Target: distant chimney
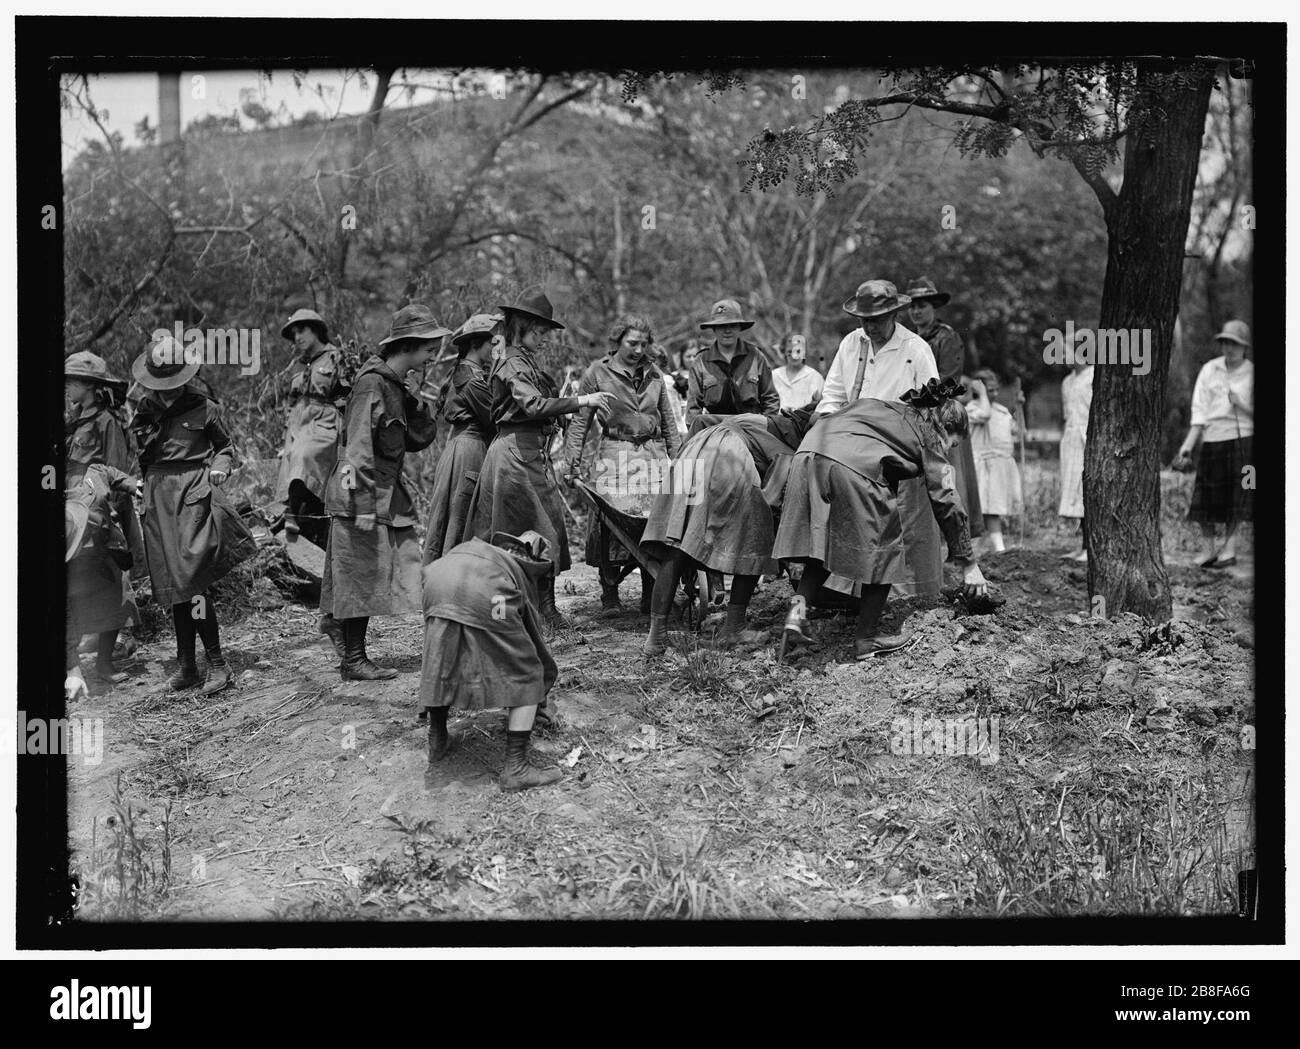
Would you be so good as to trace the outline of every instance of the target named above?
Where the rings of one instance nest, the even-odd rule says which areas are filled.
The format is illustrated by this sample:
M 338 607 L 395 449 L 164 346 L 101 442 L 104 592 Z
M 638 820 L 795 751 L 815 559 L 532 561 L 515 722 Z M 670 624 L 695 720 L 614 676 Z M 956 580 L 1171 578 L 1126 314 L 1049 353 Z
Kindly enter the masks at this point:
M 159 126 L 160 136 L 159 141 L 164 148 L 180 141 L 180 73 L 165 73 L 158 74 Z

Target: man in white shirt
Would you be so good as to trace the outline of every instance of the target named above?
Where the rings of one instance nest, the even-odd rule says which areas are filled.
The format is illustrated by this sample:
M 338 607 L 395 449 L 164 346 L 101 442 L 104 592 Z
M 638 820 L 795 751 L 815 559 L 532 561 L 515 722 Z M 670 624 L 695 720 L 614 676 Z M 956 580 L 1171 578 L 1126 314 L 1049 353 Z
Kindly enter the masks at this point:
M 844 302 L 842 309 L 860 319 L 860 328 L 847 334 L 841 342 L 826 377 L 823 395 L 814 417 L 825 415 L 863 397 L 899 402 L 903 393 L 939 377 L 935 359 L 928 343 L 895 321 L 898 312 L 910 304 L 910 297 L 900 294 L 892 281 L 868 280 L 859 286 L 854 296 Z M 899 484 L 899 506 L 911 582 L 895 588 L 904 595 L 938 594 L 943 582 L 941 539 L 922 478 Z M 825 586 L 840 592 L 848 592 L 851 581 L 832 575 Z
M 843 337 L 826 377 L 822 399 L 817 408 L 817 414 L 828 414 L 861 397 L 899 402 L 902 393 L 939 377 L 936 362 L 929 346 L 923 339 L 896 322 L 896 314 L 912 301 L 889 281 L 871 280 L 860 285 L 855 296 L 844 302 L 843 309 L 860 319 L 860 327 Z
M 783 342 L 784 355 L 787 362 L 785 366 L 773 369 L 772 374 L 774 384 L 780 397 L 782 409 L 788 408 L 793 409 L 803 408 L 815 402 L 822 396 L 823 378 L 817 370 L 806 365 L 806 343 L 803 335 L 791 334 Z

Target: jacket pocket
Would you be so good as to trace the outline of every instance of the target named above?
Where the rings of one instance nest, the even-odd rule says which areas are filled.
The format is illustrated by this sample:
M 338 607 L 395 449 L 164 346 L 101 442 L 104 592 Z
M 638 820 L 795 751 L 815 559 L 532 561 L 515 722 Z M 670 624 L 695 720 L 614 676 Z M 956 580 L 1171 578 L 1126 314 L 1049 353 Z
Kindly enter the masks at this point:
M 210 498 L 212 493 L 212 489 L 209 482 L 205 477 L 194 484 L 186 493 L 183 500 L 183 505 L 196 505 Z

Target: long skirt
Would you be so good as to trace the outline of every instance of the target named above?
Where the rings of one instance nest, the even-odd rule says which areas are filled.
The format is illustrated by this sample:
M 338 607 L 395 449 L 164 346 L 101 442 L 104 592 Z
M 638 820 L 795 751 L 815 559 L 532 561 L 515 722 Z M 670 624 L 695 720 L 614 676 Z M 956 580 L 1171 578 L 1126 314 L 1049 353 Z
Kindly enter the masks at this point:
M 678 549 L 709 569 L 727 574 L 759 575 L 777 572 L 778 566 L 771 553 L 775 530 L 774 515 L 762 493 L 762 482 L 744 438 L 728 427 L 711 427 L 691 439 L 671 465 L 665 491 L 656 497 L 640 545 L 654 558 L 665 559 Z
M 504 708 L 540 704 L 545 700 L 544 665 L 539 657 L 536 645 L 517 630 L 490 630 L 436 617 L 426 618 L 418 707 L 452 707 L 471 710 Z
M 660 439 L 639 444 L 603 438 L 592 471 L 592 488 L 612 507 L 630 518 L 644 520 L 648 518 L 670 467 L 666 447 Z M 637 565 L 631 553 L 593 513 L 588 520 L 585 547 L 585 562 L 598 567 L 611 578 L 619 578 Z
M 327 480 L 335 465 L 342 413 L 331 404 L 318 400 L 303 398 L 290 411 L 284 447 L 281 452 L 276 488 L 276 499 L 287 502 L 291 481 L 298 480 L 315 496 L 323 498 Z
M 821 562 L 833 575 L 862 583 L 881 584 L 904 584 L 910 581 L 898 496 L 887 485 L 872 481 L 833 460 L 812 452 L 800 452 L 793 457 L 773 549 L 773 557 L 783 560 Z
M 490 543 L 495 532 L 505 532 L 516 536 L 527 530 L 536 531 L 547 540 L 549 557 L 558 573 L 567 570 L 571 564 L 563 503 L 548 453 L 549 435 L 543 430 L 530 428 L 500 432 L 488 447 L 467 515 L 465 539 L 476 537 Z
M 256 541 L 219 488 L 211 487 L 205 466 L 197 465 L 184 469 L 147 467 L 144 480 L 144 528 L 145 548 L 154 600 L 163 607 L 184 602 L 203 592 L 236 565 L 256 553 Z
M 1060 444 L 1060 478 L 1061 492 L 1058 513 L 1061 517 L 1080 519 L 1084 518 L 1083 481 L 1084 460 L 1086 447 L 1086 430 L 1068 426 L 1063 432 Z
M 399 615 L 422 611 L 420 550 L 413 527 L 395 527 L 378 523 L 368 532 L 359 531 L 352 518 L 334 517 L 332 521 L 327 545 L 319 608 L 339 619 L 383 615 Z
M 1245 487 L 1243 469 L 1253 464 L 1252 451 L 1253 437 L 1247 436 L 1223 441 L 1203 442 L 1200 449 L 1194 486 L 1188 513 L 1188 521 L 1204 523 L 1233 523 L 1253 520 L 1253 488 Z
M 81 552 L 67 564 L 67 609 L 68 637 L 79 642 L 82 636 L 117 629 L 131 622 L 139 623 L 139 613 L 124 573 L 103 549 L 93 547 Z
M 1023 500 L 1020 474 L 1016 461 L 1011 455 L 983 453 L 976 461 L 976 467 L 983 513 L 989 515 L 1017 515 L 1023 512 Z
M 463 541 L 469 509 L 487 450 L 487 442 L 477 430 L 463 428 L 450 437 L 437 463 L 429 514 L 422 551 L 422 564 L 430 563 Z
M 960 439 L 956 446 L 949 454 L 949 459 L 954 471 L 955 486 L 963 507 L 967 513 L 970 532 L 972 538 L 983 535 L 982 511 L 974 456 L 969 436 Z

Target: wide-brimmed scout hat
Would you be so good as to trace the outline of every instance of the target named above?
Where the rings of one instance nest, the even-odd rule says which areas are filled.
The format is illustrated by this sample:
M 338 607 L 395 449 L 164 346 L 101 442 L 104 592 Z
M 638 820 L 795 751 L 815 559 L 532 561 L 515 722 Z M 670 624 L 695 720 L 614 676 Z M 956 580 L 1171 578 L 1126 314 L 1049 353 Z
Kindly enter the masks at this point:
M 716 302 L 710 311 L 708 318 L 698 326 L 703 329 L 725 325 L 739 325 L 743 331 L 752 327 L 756 321 L 744 317 L 740 304 L 735 300 L 728 299 Z
M 388 335 L 378 342 L 380 346 L 402 339 L 435 339 L 444 337 L 452 334 L 451 329 L 445 327 L 436 320 L 431 309 L 427 305 L 415 303 L 401 308 L 393 315 Z
M 528 550 L 527 556 L 515 551 L 509 551 L 529 576 L 536 578 L 549 573 L 552 569 L 552 563 L 547 556 L 549 544 L 543 536 L 532 530 L 527 530 L 518 536 L 499 531 L 492 534 L 492 545 L 502 547 L 506 542 Z
M 89 521 L 89 509 L 84 503 L 74 500 L 65 500 L 65 562 L 71 560 L 80 549 Z
M 323 318 L 314 310 L 303 308 L 295 311 L 281 329 L 281 336 L 287 339 L 291 338 L 291 329 L 298 324 L 309 324 L 315 327 L 322 342 L 327 342 L 327 326 Z
M 521 296 L 514 305 L 499 305 L 498 309 L 504 312 L 513 311 L 543 322 L 550 327 L 562 331 L 566 326 L 554 319 L 554 309 L 551 302 L 544 293 L 539 292 L 534 295 Z
M 1223 329 L 1215 336 L 1215 340 L 1225 340 L 1234 342 L 1248 348 L 1251 346 L 1249 325 L 1245 322 L 1240 320 L 1230 320 L 1225 324 Z
M 911 302 L 910 296 L 899 293 L 894 283 L 884 280 L 869 280 L 859 285 L 854 296 L 845 301 L 842 308 L 846 312 L 860 318 L 869 318 L 889 314 L 901 309 Z
M 201 365 L 201 353 L 188 354 L 182 344 L 170 335 L 165 335 L 153 341 L 149 347 L 134 360 L 132 367 L 132 376 L 136 382 L 147 389 L 159 391 L 171 390 L 184 386 L 198 373 Z
M 940 292 L 933 281 L 928 277 L 923 276 L 911 279 L 904 294 L 914 302 L 919 300 L 932 302 L 935 307 L 942 307 L 950 301 L 951 295 L 946 292 Z
M 101 357 L 88 351 L 78 351 L 65 358 L 65 378 L 74 378 L 87 382 L 122 388 L 127 387 L 127 382 L 115 376 L 110 372 L 106 363 Z
M 480 313 L 471 316 L 456 329 L 452 336 L 451 341 L 454 346 L 461 347 L 473 335 L 491 332 L 495 326 L 504 320 L 504 315 L 500 313 Z

